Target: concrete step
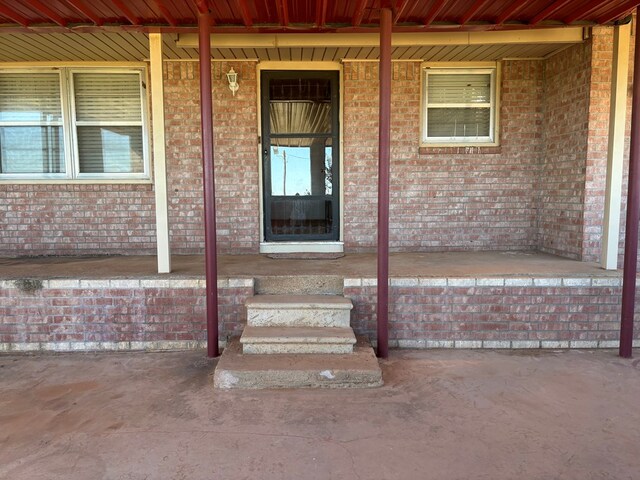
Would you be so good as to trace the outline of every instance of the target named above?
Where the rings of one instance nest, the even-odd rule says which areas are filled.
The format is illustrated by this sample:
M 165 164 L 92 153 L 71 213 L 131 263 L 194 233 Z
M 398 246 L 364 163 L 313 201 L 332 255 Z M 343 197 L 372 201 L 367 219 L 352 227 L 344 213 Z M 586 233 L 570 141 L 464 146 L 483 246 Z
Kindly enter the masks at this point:
M 214 389 L 255 389 L 278 388 L 358 388 L 377 387 L 383 384 L 382 373 L 372 348 L 366 339 L 359 337 L 352 354 L 338 355 L 294 355 L 243 355 L 239 339 L 235 338 L 228 342 L 217 364 L 214 375 Z
M 334 295 L 343 295 L 343 277 L 332 275 L 287 275 L 285 276 L 260 276 L 255 278 L 255 292 L 259 295 L 304 295 L 311 294 Z
M 353 307 L 351 300 L 340 296 L 330 295 L 257 295 L 246 300 L 247 316 L 247 325 L 258 327 L 333 327 L 348 328 L 350 324 L 350 311 Z
M 262 327 L 246 326 L 240 339 L 243 354 L 349 354 L 353 352 L 353 345 L 357 342 L 352 328 L 320 327 Z

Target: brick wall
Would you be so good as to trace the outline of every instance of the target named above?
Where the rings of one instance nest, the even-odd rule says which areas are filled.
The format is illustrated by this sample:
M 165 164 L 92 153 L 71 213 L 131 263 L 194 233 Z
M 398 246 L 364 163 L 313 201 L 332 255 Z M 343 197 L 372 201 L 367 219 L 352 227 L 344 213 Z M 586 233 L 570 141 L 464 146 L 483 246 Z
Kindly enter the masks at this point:
M 599 260 L 604 196 L 612 40 L 610 28 L 594 28 L 588 42 L 568 48 L 545 61 L 504 61 L 502 70 L 500 120 L 501 146 L 481 148 L 420 148 L 420 62 L 394 62 L 392 83 L 391 246 L 393 251 L 482 250 L 537 250 L 588 261 Z M 155 254 L 155 227 L 152 185 L 4 185 L 0 185 L 0 255 Z M 257 253 L 260 237 L 260 215 L 257 132 L 257 80 L 255 62 L 213 62 L 213 77 L 218 237 L 219 253 Z M 178 254 L 202 253 L 204 239 L 198 66 L 197 62 L 166 62 L 164 66 L 169 207 L 172 252 Z M 345 62 L 344 67 L 344 235 L 346 252 L 375 250 L 377 215 L 377 146 L 378 64 L 374 62 Z M 239 72 L 241 87 L 234 98 L 227 87 L 225 74 L 232 65 Z M 624 240 L 624 203 L 621 248 Z
M 259 187 L 257 149 L 257 86 L 255 62 L 214 62 L 212 66 L 214 140 L 218 242 L 218 253 L 257 253 L 259 242 Z M 176 254 L 202 253 L 204 248 L 202 163 L 200 125 L 199 74 L 197 62 L 164 62 L 165 100 L 165 123 L 167 143 L 167 166 L 169 209 L 170 239 L 172 252 Z M 226 73 L 231 67 L 238 73 L 240 88 L 234 97 L 228 87 Z
M 587 147 L 591 62 L 591 42 L 587 40 L 584 44 L 571 47 L 553 56 L 545 62 L 544 122 L 545 144 L 542 169 L 539 185 L 540 197 L 539 220 L 539 247 L 542 251 L 577 259 L 581 259 L 583 239 L 583 210 L 585 190 L 585 164 L 587 156 Z
M 582 253 L 581 260 L 586 261 L 599 261 L 601 256 L 601 238 L 603 230 L 607 165 L 609 124 L 613 51 L 613 30 L 609 28 L 593 28 L 592 32 L 591 45 L 592 56 L 591 61 L 591 77 L 589 97 L 588 126 L 588 135 L 585 168 L 585 181 Z
M 45 280 L 39 283 L 34 280 L 20 282 L 0 281 L 0 350 L 95 350 L 188 348 L 203 345 L 206 339 L 205 298 L 204 281 L 199 279 L 145 280 L 136 279 L 116 280 Z M 221 279 L 219 283 L 219 311 L 221 339 L 239 333 L 246 320 L 244 302 L 253 292 L 253 279 Z
M 390 345 L 401 347 L 478 348 L 617 348 L 619 335 L 620 278 L 599 278 L 392 278 L 390 291 L 389 330 Z M 345 279 L 344 293 L 354 301 L 352 325 L 357 332 L 375 339 L 376 333 L 376 294 L 375 279 Z M 636 345 L 640 345 L 640 324 L 636 323 L 634 336 Z
M 32 184 L 2 184 L 0 188 L 0 256 L 68 255 L 121 254 L 155 254 L 155 225 L 154 196 L 151 185 L 134 184 L 130 185 L 116 185 L 58 184 L 54 185 Z
M 420 63 L 403 62 L 393 63 L 392 97 L 390 243 L 393 251 L 422 250 L 532 250 L 537 246 L 535 182 L 538 176 L 542 144 L 542 126 L 543 64 L 536 61 L 506 61 L 502 73 L 502 100 L 500 114 L 502 138 L 500 148 L 420 148 L 420 92 L 421 72 Z M 344 65 L 344 175 L 345 247 L 348 251 L 364 251 L 373 249 L 376 243 L 377 193 L 378 63 L 349 62 Z
M 602 277 L 558 278 L 531 277 L 515 278 L 392 278 L 390 288 L 389 336 L 391 346 L 423 348 L 617 348 L 619 329 L 620 277 Z M 203 279 L 79 279 L 0 281 L 0 351 L 72 350 L 131 350 L 193 348 L 206 346 L 205 295 Z M 245 302 L 254 292 L 254 279 L 231 278 L 219 280 L 220 340 L 238 335 L 246 323 Z M 356 331 L 372 339 L 376 338 L 376 284 L 374 278 L 347 278 L 343 293 L 355 303 L 350 322 Z M 636 322 L 635 344 L 640 347 L 640 323 Z

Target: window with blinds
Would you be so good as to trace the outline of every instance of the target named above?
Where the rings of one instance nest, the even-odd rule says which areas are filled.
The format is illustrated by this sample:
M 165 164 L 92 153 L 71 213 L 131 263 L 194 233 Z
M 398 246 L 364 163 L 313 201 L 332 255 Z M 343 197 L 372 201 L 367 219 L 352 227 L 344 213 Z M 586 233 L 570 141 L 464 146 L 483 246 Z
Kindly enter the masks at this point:
M 0 75 L 0 174 L 50 174 L 65 173 L 62 112 L 59 73 L 36 74 L 30 73 L 11 73 Z
M 141 69 L 91 70 L 61 68 L 56 70 L 22 72 L 0 71 L 0 178 L 79 178 L 113 179 L 128 178 L 138 179 L 148 178 L 148 158 L 145 119 L 145 97 Z
M 486 144 L 495 142 L 495 81 L 496 73 L 495 69 L 445 69 L 427 68 L 424 77 L 424 106 L 423 143 L 458 144 Z

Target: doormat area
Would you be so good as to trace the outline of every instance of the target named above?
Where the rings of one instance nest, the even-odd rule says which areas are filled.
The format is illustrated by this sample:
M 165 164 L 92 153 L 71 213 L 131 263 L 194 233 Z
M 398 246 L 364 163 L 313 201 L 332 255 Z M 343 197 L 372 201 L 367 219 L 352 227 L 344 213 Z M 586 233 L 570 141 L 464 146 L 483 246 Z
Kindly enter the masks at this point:
M 269 258 L 274 259 L 287 259 L 310 260 L 331 260 L 341 258 L 346 255 L 343 253 L 273 253 L 265 255 Z

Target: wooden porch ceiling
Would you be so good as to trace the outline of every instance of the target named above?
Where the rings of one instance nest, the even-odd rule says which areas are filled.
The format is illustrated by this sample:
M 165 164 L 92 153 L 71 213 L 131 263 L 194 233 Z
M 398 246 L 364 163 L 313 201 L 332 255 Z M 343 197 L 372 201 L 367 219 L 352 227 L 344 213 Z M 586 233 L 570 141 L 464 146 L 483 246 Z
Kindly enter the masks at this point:
M 379 9 L 381 2 L 390 4 L 394 12 L 394 31 L 401 32 L 494 30 L 542 28 L 552 26 L 609 24 L 621 20 L 640 4 L 640 0 L 360 0 L 349 1 L 332 0 L 3 0 L 0 4 L 0 33 L 30 33 L 118 31 L 137 32 L 196 32 L 198 8 L 208 8 L 213 16 L 212 31 L 229 33 L 290 32 L 350 32 L 377 31 L 379 26 Z

